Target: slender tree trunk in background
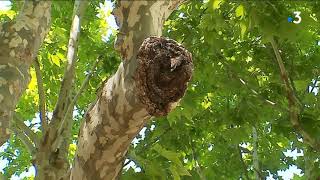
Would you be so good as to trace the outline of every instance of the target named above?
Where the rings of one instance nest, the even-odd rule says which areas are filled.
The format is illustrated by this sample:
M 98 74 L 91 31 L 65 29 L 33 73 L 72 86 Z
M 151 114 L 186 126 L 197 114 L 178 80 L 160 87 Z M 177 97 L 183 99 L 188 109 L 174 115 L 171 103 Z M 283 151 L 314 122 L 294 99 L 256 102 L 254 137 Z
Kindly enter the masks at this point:
M 20 97 L 26 88 L 30 80 L 29 69 L 35 57 L 37 56 L 38 50 L 43 41 L 45 36 L 49 30 L 50 26 L 51 10 L 51 1 L 38 1 L 26 0 L 20 13 L 17 17 L 15 21 L 10 21 L 0 25 L 0 147 L 9 137 L 10 133 L 9 129 L 15 108 Z
M 166 1 L 118 1 L 114 13 L 116 17 L 117 23 L 120 28 L 116 43 L 115 48 L 120 51 L 123 61 L 120 65 L 117 71 L 108 81 L 104 83 L 100 91 L 96 100 L 89 109 L 81 126 L 78 142 L 77 151 L 72 170 L 70 179 L 76 180 L 87 179 L 92 179 L 96 180 L 103 179 L 112 180 L 118 177 L 122 168 L 126 153 L 132 140 L 148 120 L 153 116 L 165 115 L 172 110 L 183 95 L 185 91 L 187 82 L 191 79 L 192 69 L 191 55 L 180 46 L 176 45 L 173 41 L 160 38 L 150 38 L 144 41 L 147 37 L 154 36 L 161 36 L 163 23 L 182 0 Z
M 257 180 L 261 180 L 260 173 L 259 175 L 260 171 L 259 161 L 258 152 L 258 135 L 256 127 L 254 127 L 252 128 L 253 132 L 253 163 L 255 178 Z

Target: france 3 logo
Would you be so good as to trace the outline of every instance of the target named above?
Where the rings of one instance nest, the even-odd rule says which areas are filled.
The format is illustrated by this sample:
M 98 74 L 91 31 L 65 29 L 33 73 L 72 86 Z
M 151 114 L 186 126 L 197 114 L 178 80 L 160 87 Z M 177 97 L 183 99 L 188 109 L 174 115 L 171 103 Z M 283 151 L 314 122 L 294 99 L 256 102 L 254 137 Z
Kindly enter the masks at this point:
M 294 14 L 294 18 L 290 16 L 289 16 L 287 20 L 288 20 L 289 24 L 290 23 L 294 22 L 292 23 L 297 24 L 301 23 L 302 19 L 300 15 L 302 13 L 299 11 L 294 11 L 293 14 Z

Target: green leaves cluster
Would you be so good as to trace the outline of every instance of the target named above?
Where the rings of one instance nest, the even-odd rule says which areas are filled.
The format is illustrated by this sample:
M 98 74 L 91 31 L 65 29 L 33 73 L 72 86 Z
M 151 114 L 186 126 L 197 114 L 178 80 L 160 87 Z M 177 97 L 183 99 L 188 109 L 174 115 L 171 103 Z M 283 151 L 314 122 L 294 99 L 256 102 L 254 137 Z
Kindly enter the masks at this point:
M 315 10 L 320 4 L 316 2 L 296 1 L 289 3 L 285 1 L 234 1 L 213 0 L 209 1 L 191 1 L 181 6 L 169 19 L 165 24 L 164 35 L 174 39 L 186 46 L 188 50 L 192 52 L 195 66 L 193 80 L 190 84 L 188 91 L 178 107 L 166 117 L 152 121 L 145 132 L 145 137 L 132 149 L 140 158 L 135 159 L 137 167 L 142 167 L 142 172 L 136 173 L 131 170 L 123 172 L 125 176 L 144 175 L 151 179 L 157 179 L 143 166 L 138 163 L 152 159 L 157 161 L 148 161 L 148 166 L 160 166 L 167 163 L 175 164 L 173 160 L 162 158 L 161 151 L 154 155 L 153 147 L 164 147 L 172 153 L 181 154 L 180 160 L 191 176 L 180 174 L 180 178 L 185 179 L 238 179 L 246 179 L 246 173 L 251 180 L 255 177 L 253 151 L 258 151 L 259 176 L 263 179 L 268 176 L 279 178 L 277 171 L 287 169 L 291 165 L 296 165 L 304 174 L 304 178 L 315 177 L 308 175 L 307 171 L 318 172 L 320 167 L 317 163 L 320 154 L 313 149 L 314 155 L 311 161 L 305 162 L 306 155 L 295 159 L 284 155 L 284 152 L 297 149 L 304 153 L 308 147 L 303 141 L 302 136 L 293 128 L 289 119 L 287 95 L 280 74 L 279 68 L 269 41 L 270 37 L 275 37 L 280 47 L 282 57 L 296 92 L 304 105 L 303 110 L 299 116 L 302 126 L 316 138 L 319 133 L 319 96 L 317 87 L 310 93 L 314 80 L 319 77 L 319 47 L 316 43 L 319 37 L 319 13 Z M 301 11 L 302 21 L 299 25 L 287 22 L 287 17 L 295 11 Z M 178 176 L 168 165 L 160 169 L 165 170 L 167 179 L 174 179 Z M 258 130 L 258 139 L 252 138 L 253 126 Z M 259 143 L 257 149 L 252 149 L 255 142 Z
M 301 134 L 293 128 L 289 118 L 287 96 L 273 50 L 269 42 L 270 37 L 275 37 L 284 62 L 297 96 L 303 104 L 299 119 L 304 129 L 316 138 L 319 138 L 320 128 L 320 101 L 319 88 L 315 82 L 320 77 L 320 51 L 316 41 L 320 40 L 319 13 L 320 3 L 316 1 L 252 1 L 198 0 L 182 4 L 178 10 L 172 14 L 165 24 L 163 35 L 176 40 L 187 48 L 193 54 L 194 66 L 194 75 L 186 94 L 177 108 L 166 117 L 154 119 L 146 125 L 144 133 L 137 136 L 127 155 L 128 161 L 134 163 L 134 167 L 124 167 L 122 179 L 138 180 L 149 179 L 213 179 L 254 179 L 256 172 L 264 180 L 268 175 L 279 179 L 277 171 L 286 169 L 292 164 L 303 170 L 304 179 L 319 177 L 319 152 L 310 148 L 303 140 Z M 107 29 L 109 25 L 95 15 L 100 13 L 101 17 L 109 16 L 110 12 L 104 13 L 98 8 L 101 1 L 91 1 L 84 18 L 81 35 L 76 72 L 75 90 L 79 88 L 91 66 L 98 56 L 103 57 L 87 89 L 77 102 L 73 136 L 69 139 L 76 143 L 80 121 L 89 104 L 94 98 L 100 83 L 112 75 L 116 70 L 120 61 L 119 57 L 113 48 L 114 34 L 104 43 L 101 36 L 107 33 L 100 28 Z M 52 26 L 38 57 L 42 65 L 43 77 L 45 84 L 48 111 L 52 112 L 57 99 L 64 66 L 72 13 L 72 4 L 54 0 Z M 31 165 L 30 156 L 17 138 L 13 135 L 5 152 L 0 155 L 9 162 L 4 171 L 4 176 L 18 175 Z M 38 124 L 31 122 L 37 112 L 37 91 L 36 84 L 31 84 L 17 107 L 17 112 L 34 127 Z M 297 25 L 287 22 L 287 16 L 293 16 L 293 11 L 301 11 L 302 23 Z M 14 3 L 13 10 L 0 14 L 0 21 L 12 18 L 20 4 Z M 287 150 L 297 150 L 303 152 L 304 156 L 295 158 L 284 156 Z M 255 170 L 253 152 L 258 151 L 259 170 Z M 75 151 L 75 146 L 70 145 L 70 163 Z M 253 126 L 257 129 L 258 139 L 253 138 Z M 258 148 L 254 149 L 254 143 L 258 143 Z

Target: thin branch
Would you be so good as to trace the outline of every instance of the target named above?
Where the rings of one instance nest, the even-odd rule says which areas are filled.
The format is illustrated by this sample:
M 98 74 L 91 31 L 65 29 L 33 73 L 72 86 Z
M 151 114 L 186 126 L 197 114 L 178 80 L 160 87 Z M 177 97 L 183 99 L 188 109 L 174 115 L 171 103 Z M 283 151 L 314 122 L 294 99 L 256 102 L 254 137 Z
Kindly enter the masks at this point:
M 90 79 L 93 75 L 96 68 L 98 64 L 102 58 L 102 57 L 99 56 L 93 65 L 91 69 L 87 75 L 85 79 L 82 83 L 79 90 L 78 91 L 67 108 L 67 110 L 64 116 L 63 115 L 63 119 L 60 124 L 58 131 L 58 135 L 62 135 L 61 134 L 66 126 L 67 121 L 69 117 L 68 114 L 72 112 L 76 103 L 78 99 L 85 89 L 88 84 Z M 57 144 L 53 147 L 57 148 L 56 147 L 60 146 L 61 141 L 57 141 Z
M 88 85 L 89 81 L 93 75 L 96 68 L 101 59 L 101 57 L 99 56 L 93 65 L 91 69 L 87 75 L 85 79 L 82 83 L 79 90 L 78 91 L 71 102 L 67 109 L 66 114 L 68 114 L 72 109 L 73 111 L 74 106 L 76 103 L 79 97 L 83 92 L 87 85 Z M 61 122 L 63 122 L 66 118 L 63 118 L 65 119 Z
M 75 69 L 77 57 L 78 46 L 80 34 L 81 26 L 81 20 L 84 13 L 85 8 L 88 3 L 88 1 L 82 0 L 76 0 L 74 5 L 72 27 L 71 25 L 70 35 L 67 53 L 67 64 L 65 68 L 63 80 L 62 81 L 57 103 L 54 111 L 52 121 L 61 121 L 66 111 L 66 107 L 71 103 L 71 99 L 72 89 L 75 73 Z
M 35 145 L 36 147 L 38 144 L 39 140 L 36 134 L 36 133 L 33 132 L 31 128 L 25 125 L 23 120 L 16 114 L 14 114 L 14 125 L 16 125 L 18 129 L 19 129 L 25 133 L 25 134 Z
M 33 64 L 36 72 L 37 82 L 38 87 L 39 101 L 39 108 L 41 124 L 42 132 L 44 135 L 47 129 L 47 125 L 46 110 L 46 105 L 45 90 L 43 85 L 42 74 L 40 67 L 40 65 L 38 59 L 36 58 Z
M 17 127 L 15 126 L 13 126 L 11 127 L 13 131 L 14 131 L 17 136 L 25 146 L 29 153 L 33 156 L 35 152 L 35 146 L 26 134 L 21 130 Z
M 240 159 L 243 169 L 245 178 L 248 180 L 250 180 L 249 175 L 248 177 L 248 173 L 247 166 L 242 157 L 241 146 L 238 145 L 238 150 Z
M 270 42 L 274 51 L 276 58 L 280 71 L 281 78 L 285 86 L 286 91 L 287 93 L 287 97 L 289 106 L 289 110 L 290 120 L 294 128 L 302 135 L 306 142 L 308 144 L 312 147 L 316 149 L 320 149 L 320 145 L 315 138 L 314 138 L 306 131 L 304 129 L 300 123 L 299 120 L 299 114 L 301 110 L 301 107 L 303 107 L 298 98 L 297 98 L 292 85 L 290 82 L 289 76 L 287 72 L 280 54 L 279 51 L 278 47 L 273 37 L 271 39 L 270 37 Z

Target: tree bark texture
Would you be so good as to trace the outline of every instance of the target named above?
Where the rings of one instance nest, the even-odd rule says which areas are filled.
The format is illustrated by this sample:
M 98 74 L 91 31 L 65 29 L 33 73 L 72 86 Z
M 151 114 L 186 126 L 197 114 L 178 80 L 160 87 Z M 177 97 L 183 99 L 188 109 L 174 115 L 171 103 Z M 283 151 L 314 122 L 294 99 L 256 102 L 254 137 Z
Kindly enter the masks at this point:
M 27 0 L 15 21 L 10 21 L 0 25 L 0 147 L 9 137 L 10 133 L 9 128 L 17 102 L 29 83 L 30 78 L 29 69 L 35 57 L 37 56 L 38 50 L 44 39 L 50 27 L 51 9 L 51 1 L 43 1 Z
M 65 69 L 64 77 L 62 81 L 58 100 L 48 129 L 45 129 L 43 133 L 44 134 L 34 158 L 34 164 L 36 168 L 36 179 L 42 180 L 44 179 L 48 180 L 65 179 L 69 178 L 68 172 L 70 167 L 67 157 L 68 155 L 68 149 L 70 142 L 71 130 L 73 121 L 72 116 L 74 104 L 71 103 L 73 88 L 74 74 L 77 58 L 78 42 L 79 42 L 81 26 L 81 21 L 87 5 L 89 1 L 81 0 L 76 0 L 74 3 L 74 7 L 68 47 L 67 54 L 67 61 Z M 72 110 L 67 111 L 71 105 Z
M 171 111 L 184 94 L 187 84 L 191 77 L 193 67 L 192 66 L 191 54 L 174 41 L 164 38 L 160 38 L 162 31 L 162 25 L 171 13 L 183 0 L 169 0 L 167 1 L 118 1 L 114 13 L 117 23 L 120 28 L 115 47 L 120 53 L 123 60 L 115 74 L 108 80 L 104 82 L 96 100 L 88 110 L 80 129 L 76 155 L 72 169 L 70 179 L 77 180 L 92 179 L 96 180 L 103 179 L 117 179 L 122 168 L 126 153 L 132 140 L 151 117 L 165 115 Z

